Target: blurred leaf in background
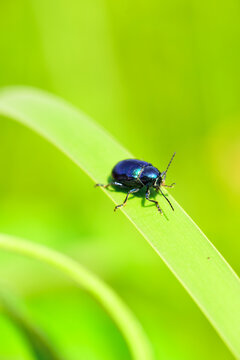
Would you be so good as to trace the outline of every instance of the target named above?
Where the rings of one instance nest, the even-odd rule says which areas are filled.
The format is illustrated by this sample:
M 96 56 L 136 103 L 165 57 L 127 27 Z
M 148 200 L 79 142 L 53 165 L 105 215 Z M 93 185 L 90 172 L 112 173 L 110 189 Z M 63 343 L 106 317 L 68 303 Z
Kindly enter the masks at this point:
M 146 160 L 163 169 L 173 151 L 177 151 L 176 161 L 171 170 L 171 177 L 177 184 L 174 190 L 175 197 L 204 231 L 235 270 L 239 274 L 240 247 L 237 235 L 239 231 L 240 157 L 240 108 L 239 97 L 240 77 L 239 20 L 240 10 L 238 2 L 188 1 L 115 2 L 95 0 L 83 1 L 12 0 L 0 3 L 0 85 L 30 85 L 43 88 L 65 98 L 92 116 L 118 139 L 137 157 Z M 192 301 L 158 257 L 120 213 L 114 215 L 111 202 L 100 192 L 94 190 L 91 182 L 77 167 L 50 145 L 29 130 L 1 117 L 0 126 L 0 224 L 1 232 L 23 236 L 56 248 L 72 256 L 94 271 L 117 291 L 141 321 L 153 344 L 158 359 L 233 359 L 230 353 Z M 69 283 L 62 283 L 57 276 L 32 261 L 7 254 L 0 254 L 0 277 L 23 296 L 30 312 L 44 331 L 64 347 L 69 359 L 125 359 L 127 353 L 123 340 L 108 318 L 86 294 L 79 296 Z M 4 319 L 0 318 L 0 334 L 1 338 L 0 357 L 16 354 L 23 360 L 29 359 L 19 335 Z
M 21 334 L 25 339 L 28 344 L 30 352 L 35 360 L 63 360 L 63 358 L 55 351 L 54 347 L 50 342 L 45 336 L 43 332 L 28 318 L 26 310 L 23 310 L 23 304 L 12 294 L 8 293 L 5 291 L 0 293 L 0 310 L 1 314 L 7 319 L 19 330 Z

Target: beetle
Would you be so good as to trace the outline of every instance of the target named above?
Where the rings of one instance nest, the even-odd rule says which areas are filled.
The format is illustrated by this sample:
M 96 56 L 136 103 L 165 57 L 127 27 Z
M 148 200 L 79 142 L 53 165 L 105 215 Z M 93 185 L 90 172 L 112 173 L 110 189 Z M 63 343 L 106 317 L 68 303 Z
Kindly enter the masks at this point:
M 97 184 L 94 186 L 99 186 L 107 188 L 111 185 L 121 188 L 129 190 L 123 203 L 115 207 L 114 210 L 115 211 L 119 208 L 125 206 L 127 202 L 129 195 L 137 192 L 141 189 L 145 187 L 146 189 L 145 198 L 149 201 L 155 203 L 156 207 L 162 215 L 162 211 L 157 201 L 150 199 L 150 188 L 154 188 L 158 193 L 158 190 L 162 194 L 169 204 L 173 211 L 174 209 L 170 201 L 164 194 L 161 189 L 161 185 L 162 186 L 170 188 L 176 184 L 166 185 L 165 183 L 166 175 L 170 165 L 176 153 L 174 153 L 165 171 L 161 172 L 155 167 L 150 163 L 141 160 L 133 159 L 129 159 L 123 160 L 117 163 L 114 167 L 112 171 L 112 175 L 113 181 L 106 185 L 102 184 Z

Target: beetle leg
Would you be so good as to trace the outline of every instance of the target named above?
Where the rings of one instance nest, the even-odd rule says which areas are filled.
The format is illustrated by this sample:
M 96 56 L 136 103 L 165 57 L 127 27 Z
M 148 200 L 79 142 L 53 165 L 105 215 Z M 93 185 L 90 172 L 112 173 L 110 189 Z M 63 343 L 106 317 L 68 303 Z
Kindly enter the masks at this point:
M 162 214 L 162 210 L 161 209 L 158 202 L 155 200 L 149 199 L 150 193 L 150 189 L 148 188 L 146 192 L 145 197 L 148 201 L 155 203 L 156 206 L 159 212 Z
M 140 189 L 131 189 L 127 194 L 127 195 L 123 203 L 119 205 L 117 205 L 114 209 L 115 212 L 117 209 L 126 205 L 128 198 L 130 194 L 138 192 Z
M 176 184 L 177 183 L 173 183 L 170 185 L 163 184 L 160 186 L 168 187 L 166 188 L 171 188 L 175 186 Z
M 114 185 L 122 187 L 124 186 L 120 183 L 116 182 L 112 182 L 110 183 L 105 185 L 100 183 L 96 184 L 95 183 L 95 187 L 102 187 L 107 188 L 111 185 Z

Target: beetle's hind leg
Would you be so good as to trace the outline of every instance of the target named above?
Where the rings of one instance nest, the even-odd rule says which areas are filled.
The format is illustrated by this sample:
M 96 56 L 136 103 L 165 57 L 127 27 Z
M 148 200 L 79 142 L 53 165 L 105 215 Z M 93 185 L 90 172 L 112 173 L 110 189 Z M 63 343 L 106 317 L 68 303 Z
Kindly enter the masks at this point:
M 139 188 L 137 189 L 132 189 L 128 192 L 126 197 L 123 203 L 119 205 L 117 205 L 114 209 L 115 212 L 117 209 L 126 205 L 128 198 L 130 194 L 138 192 L 140 190 Z
M 159 212 L 162 214 L 162 210 L 161 209 L 158 202 L 155 200 L 149 199 L 150 193 L 150 189 L 148 188 L 146 192 L 145 197 L 148 201 L 155 203 L 156 206 Z
M 95 183 L 95 187 L 100 187 L 107 188 L 111 185 L 120 186 L 118 187 L 122 187 L 124 186 L 120 183 L 116 182 L 111 182 L 105 185 L 100 183 L 96 184 Z

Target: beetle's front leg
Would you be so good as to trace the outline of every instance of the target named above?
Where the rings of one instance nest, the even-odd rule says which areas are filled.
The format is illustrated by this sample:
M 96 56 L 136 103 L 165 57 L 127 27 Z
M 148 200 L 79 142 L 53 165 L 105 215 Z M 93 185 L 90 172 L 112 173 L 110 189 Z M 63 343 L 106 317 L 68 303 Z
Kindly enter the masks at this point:
M 148 187 L 145 195 L 145 198 L 149 201 L 155 203 L 156 206 L 159 212 L 162 214 L 162 211 L 160 207 L 158 202 L 155 200 L 149 199 L 150 194 L 150 190 Z
M 171 188 L 175 186 L 176 184 L 177 183 L 173 183 L 170 185 L 163 184 L 160 186 L 168 187 L 166 188 Z

